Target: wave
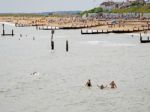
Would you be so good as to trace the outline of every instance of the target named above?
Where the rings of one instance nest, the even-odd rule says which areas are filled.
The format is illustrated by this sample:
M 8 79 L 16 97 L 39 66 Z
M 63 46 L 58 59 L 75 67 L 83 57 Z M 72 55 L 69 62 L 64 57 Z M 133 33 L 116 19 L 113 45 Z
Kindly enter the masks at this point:
M 129 43 L 116 43 L 105 41 L 86 41 L 88 42 L 84 42 L 91 45 L 96 45 L 109 46 L 115 46 L 113 47 L 118 46 L 135 46 L 135 44 Z

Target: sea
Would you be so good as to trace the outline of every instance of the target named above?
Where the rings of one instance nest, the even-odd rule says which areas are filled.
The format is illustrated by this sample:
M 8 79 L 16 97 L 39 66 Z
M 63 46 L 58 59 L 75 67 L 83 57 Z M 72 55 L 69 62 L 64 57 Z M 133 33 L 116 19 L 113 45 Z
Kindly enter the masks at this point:
M 38 30 L 34 27 L 15 27 L 13 24 L 5 23 L 5 33 L 10 33 L 13 28 L 15 36 L 4 36 L 0 35 L 0 112 L 149 112 L 150 110 L 150 43 L 142 44 L 140 42 L 140 33 L 126 34 L 112 34 L 114 33 L 106 34 L 82 35 L 80 30 L 56 30 L 53 37 L 54 45 L 54 50 L 51 50 L 51 30 Z M 115 89 L 110 89 L 110 81 L 115 81 L 117 88 Z M 85 83 L 90 79 L 93 86 L 91 88 L 85 87 Z M 97 87 L 97 85 L 103 85 L 107 85 L 107 88 L 102 90 Z M 142 34 L 143 39 L 147 39 L 150 34 Z M 69 51 L 66 53 L 66 41 L 68 40 Z M 2 34 L 2 22 L 0 25 L 0 34 Z

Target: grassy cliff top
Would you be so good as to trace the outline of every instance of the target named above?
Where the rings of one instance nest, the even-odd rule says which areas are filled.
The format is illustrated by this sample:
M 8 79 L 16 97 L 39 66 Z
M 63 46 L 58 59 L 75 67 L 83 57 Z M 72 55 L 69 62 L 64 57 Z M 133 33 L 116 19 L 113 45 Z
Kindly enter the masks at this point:
M 150 13 L 150 4 L 145 4 L 147 5 L 139 6 L 132 6 L 128 8 L 118 9 L 114 9 L 110 12 L 115 13 Z

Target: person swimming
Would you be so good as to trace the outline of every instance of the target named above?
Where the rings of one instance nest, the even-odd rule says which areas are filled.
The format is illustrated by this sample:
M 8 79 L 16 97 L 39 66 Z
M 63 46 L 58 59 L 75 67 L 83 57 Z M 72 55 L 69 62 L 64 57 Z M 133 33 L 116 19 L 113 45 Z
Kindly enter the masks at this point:
M 101 89 L 105 89 L 107 86 L 108 85 L 104 86 L 103 83 L 101 86 L 97 85 L 97 87 Z
M 40 74 L 38 72 L 34 72 L 30 74 L 34 76 L 35 76 Z
M 92 87 L 91 80 L 89 79 L 86 83 L 87 88 L 88 87 Z
M 112 89 L 117 88 L 117 87 L 114 81 L 113 80 L 110 84 L 110 85 Z

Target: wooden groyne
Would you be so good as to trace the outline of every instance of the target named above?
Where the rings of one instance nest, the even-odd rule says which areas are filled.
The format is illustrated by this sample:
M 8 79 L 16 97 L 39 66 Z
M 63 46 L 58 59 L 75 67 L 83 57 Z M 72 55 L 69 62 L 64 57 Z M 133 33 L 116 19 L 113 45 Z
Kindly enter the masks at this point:
M 91 29 L 83 30 L 82 28 L 81 33 L 82 35 L 87 34 L 102 34 L 115 33 L 132 33 L 145 31 L 150 30 L 150 27 L 143 27 L 145 28 L 140 28 L 126 29 L 122 29 L 108 30 L 95 30 Z
M 36 29 L 41 30 L 57 30 L 61 28 L 58 27 L 46 26 L 41 26 Z
M 0 34 L 3 36 L 14 36 L 13 30 L 12 29 L 12 33 L 8 34 Z
M 14 36 L 14 31 L 13 28 L 11 33 L 5 33 L 5 25 L 3 24 L 2 23 L 3 31 L 1 35 L 4 36 Z
M 15 23 L 15 27 L 31 27 L 33 25 L 23 24 Z
M 131 33 L 143 31 L 145 30 L 137 30 L 130 29 L 126 30 L 113 30 L 112 33 Z
M 15 23 L 15 27 L 30 27 L 34 26 L 39 27 L 40 26 L 44 26 L 44 24 L 25 24 L 19 23 Z
M 82 35 L 87 34 L 107 34 L 113 32 L 109 30 L 85 30 L 81 29 L 81 33 Z
M 138 28 L 128 29 L 124 30 L 124 29 L 117 30 L 113 30 L 112 33 L 132 33 L 144 31 L 150 30 L 150 27 L 141 27 L 143 28 Z
M 101 26 L 103 24 L 98 24 L 92 25 L 93 24 L 89 25 L 85 25 L 75 26 L 68 26 L 60 27 L 60 29 L 68 30 L 71 29 L 78 29 L 89 28 Z
M 66 30 L 73 29 L 77 29 L 88 28 L 83 26 L 82 28 L 82 26 L 78 27 L 74 27 L 70 26 L 72 27 L 60 27 L 60 29 Z
M 41 26 L 37 28 L 40 30 L 59 30 L 59 29 L 63 30 L 67 30 L 80 29 L 94 27 L 92 26 L 84 25 L 86 26 L 69 26 L 59 27 L 45 26 Z
M 145 40 L 143 39 L 141 33 L 140 36 L 140 42 L 143 43 L 150 43 L 150 39 L 148 35 L 147 40 Z

